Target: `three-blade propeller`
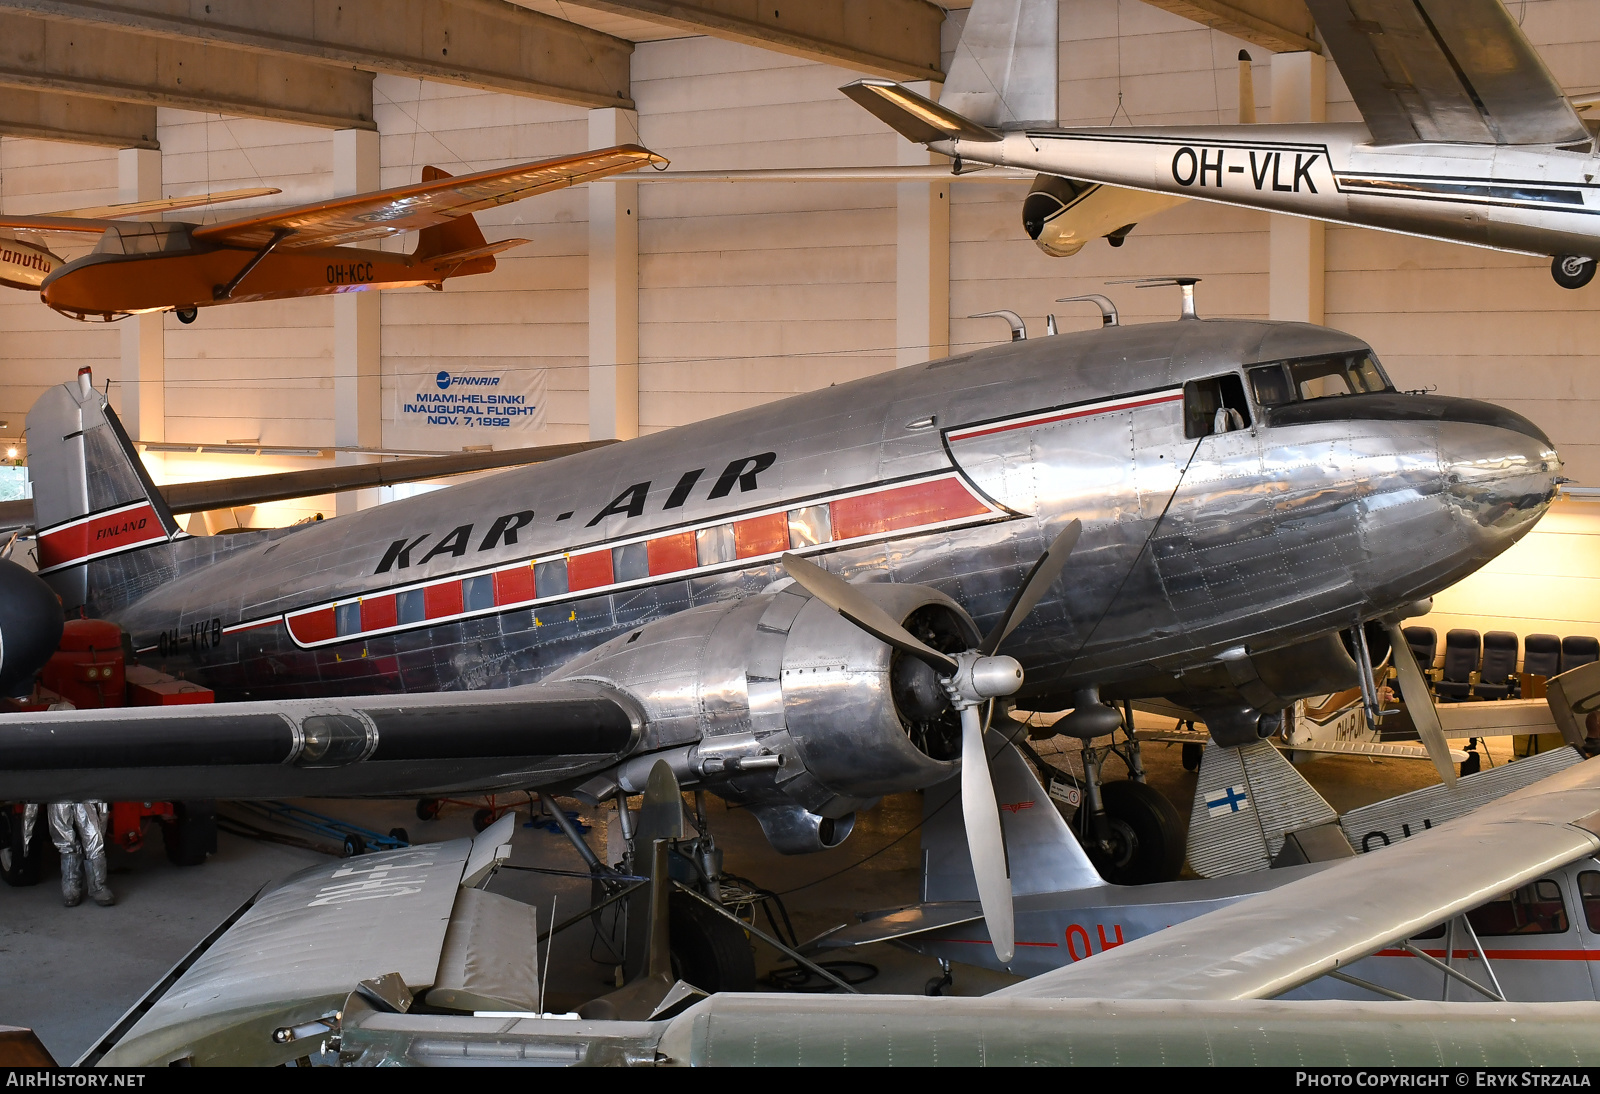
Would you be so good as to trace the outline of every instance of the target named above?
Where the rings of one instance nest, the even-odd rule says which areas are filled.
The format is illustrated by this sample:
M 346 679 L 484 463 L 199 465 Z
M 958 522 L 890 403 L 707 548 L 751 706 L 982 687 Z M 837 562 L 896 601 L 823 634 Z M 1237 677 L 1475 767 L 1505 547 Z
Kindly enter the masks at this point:
M 982 909 L 998 960 L 1008 963 L 1014 955 L 1015 938 L 1012 896 L 999 813 L 983 741 L 983 725 L 978 709 L 983 702 L 1018 691 L 1024 679 L 1020 663 L 995 652 L 1020 622 L 1030 614 L 1058 578 L 1082 531 L 1081 520 L 1072 520 L 1037 561 L 997 623 L 976 649 L 951 654 L 938 651 L 915 637 L 857 587 L 796 555 L 783 555 L 783 567 L 795 582 L 849 621 L 893 648 L 921 660 L 935 670 L 960 717 L 962 730 L 961 796 L 967 836 Z

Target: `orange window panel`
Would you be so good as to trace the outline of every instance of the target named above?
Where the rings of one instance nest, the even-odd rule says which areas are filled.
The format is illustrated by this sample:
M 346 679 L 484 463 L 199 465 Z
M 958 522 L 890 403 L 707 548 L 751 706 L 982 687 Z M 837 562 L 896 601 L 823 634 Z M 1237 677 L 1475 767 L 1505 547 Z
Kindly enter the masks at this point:
M 310 644 L 334 638 L 337 634 L 334 609 L 330 607 L 289 618 L 289 628 L 294 638 L 303 643 Z
M 535 585 L 533 569 L 531 564 L 498 571 L 493 574 L 495 599 L 496 605 L 523 603 L 535 598 Z
M 568 591 L 575 591 L 606 586 L 613 583 L 612 553 L 608 548 L 583 554 L 568 557 Z
M 744 558 L 789 550 L 789 537 L 787 512 L 779 512 L 760 517 L 733 522 L 736 557 Z
M 698 564 L 696 538 L 692 531 L 649 540 L 647 544 L 649 573 L 653 576 L 674 573 L 695 568 Z
M 835 539 L 846 539 L 921 526 L 986 513 L 988 508 L 954 479 L 942 479 L 889 489 L 831 502 L 831 517 Z
M 368 631 L 387 629 L 395 626 L 397 621 L 396 597 L 392 594 L 374 597 L 363 598 L 360 606 L 362 631 Z
M 425 612 L 428 619 L 433 619 L 460 614 L 463 609 L 462 589 L 459 580 L 430 586 L 424 589 Z

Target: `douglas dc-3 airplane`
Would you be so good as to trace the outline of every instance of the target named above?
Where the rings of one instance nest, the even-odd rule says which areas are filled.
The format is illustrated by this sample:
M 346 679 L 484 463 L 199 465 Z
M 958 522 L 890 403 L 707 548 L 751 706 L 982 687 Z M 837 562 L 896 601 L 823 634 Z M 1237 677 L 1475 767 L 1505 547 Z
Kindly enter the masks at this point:
M 496 254 L 529 241 L 518 238 L 487 243 L 472 213 L 665 160 L 641 147 L 627 145 L 458 176 L 424 166 L 421 182 L 203 226 L 179 222 L 130 222 L 74 215 L 0 216 L 0 228 L 55 232 L 100 233 L 100 241 L 89 255 L 52 268 L 37 283 L 44 303 L 72 319 L 112 321 L 133 314 L 173 310 L 183 323 L 193 323 L 201 306 L 424 285 L 440 290 L 446 278 L 493 271 Z M 419 231 L 418 246 L 410 255 L 336 246 L 391 237 Z
M 1549 439 L 1526 418 L 1486 402 L 1395 392 L 1368 344 L 1310 324 L 1186 319 L 1019 341 L 895 371 L 313 525 L 197 539 L 181 533 L 89 374 L 45 393 L 27 418 L 39 569 L 68 610 L 115 620 L 143 661 L 217 689 L 217 706 L 0 715 L 0 800 L 436 795 L 499 788 L 579 789 L 594 798 L 642 791 L 651 767 L 664 758 L 683 783 L 749 806 L 777 850 L 793 854 L 839 844 L 859 811 L 883 795 L 933 785 L 959 771 L 983 910 L 1002 961 L 1011 955 L 1011 908 L 996 806 L 982 754 L 980 706 L 1011 694 L 1034 710 L 1074 710 L 1056 728 L 1085 739 L 1113 732 L 1121 718 L 1105 701 L 1162 694 L 1201 714 L 1221 746 L 1270 735 L 1293 698 L 1350 687 L 1358 674 L 1338 635 L 1368 619 L 1394 620 L 1519 540 L 1552 502 L 1561 466 Z M 11 568 L 0 626 L 4 672 L 28 674 L 52 652 L 31 576 Z
M 1106 235 L 1117 243 L 1137 221 L 1185 198 L 1201 199 L 1553 258 L 1552 275 L 1563 288 L 1581 288 L 1593 278 L 1600 253 L 1600 145 L 1500 0 L 1421 0 L 1395 4 L 1345 0 L 1306 1 L 1366 124 L 1058 127 L 1056 111 L 1056 0 L 975 0 L 945 92 L 937 104 L 889 80 L 863 79 L 841 90 L 908 139 L 965 164 L 1000 165 L 1042 173 L 1023 208 L 1026 231 L 1050 253 L 1070 253 L 1080 247 L 1085 230 L 1121 224 Z

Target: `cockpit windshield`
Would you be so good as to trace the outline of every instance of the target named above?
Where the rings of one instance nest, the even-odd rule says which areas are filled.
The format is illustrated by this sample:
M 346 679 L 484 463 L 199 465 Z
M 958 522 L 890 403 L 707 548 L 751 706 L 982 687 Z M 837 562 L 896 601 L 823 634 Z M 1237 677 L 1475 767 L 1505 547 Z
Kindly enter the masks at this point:
M 130 222 L 108 226 L 95 250 L 95 254 L 136 255 L 185 252 L 193 249 L 188 225 L 156 222 Z
M 1253 367 L 1248 373 L 1257 403 L 1265 408 L 1332 396 L 1370 393 L 1394 390 L 1375 358 L 1367 350 L 1342 354 L 1326 355 Z

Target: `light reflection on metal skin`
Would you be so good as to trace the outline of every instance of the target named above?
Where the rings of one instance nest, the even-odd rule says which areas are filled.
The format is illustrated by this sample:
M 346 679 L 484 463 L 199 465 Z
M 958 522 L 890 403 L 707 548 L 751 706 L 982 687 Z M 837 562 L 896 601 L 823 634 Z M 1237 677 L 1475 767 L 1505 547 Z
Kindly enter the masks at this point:
M 1191 706 L 1239 709 L 1241 690 L 1217 657 L 1237 647 L 1279 700 L 1298 698 L 1292 667 L 1338 631 L 1439 591 L 1503 551 L 1529 530 L 1552 501 L 1561 464 L 1548 439 L 1527 420 L 1484 402 L 1388 392 L 1317 399 L 1272 409 L 1248 402 L 1245 428 L 1202 437 L 1185 436 L 1184 384 L 1243 373 L 1252 364 L 1369 349 L 1341 332 L 1299 324 L 1192 320 L 1126 326 L 1017 342 L 832 388 L 293 531 L 175 543 L 170 573 L 142 551 L 110 559 L 145 596 L 107 609 L 146 648 L 167 628 L 204 624 L 218 602 L 257 618 L 339 598 L 662 530 L 709 525 L 761 507 L 796 509 L 844 489 L 953 472 L 999 508 L 995 514 L 810 554 L 956 650 L 968 648 L 999 618 L 1033 562 L 1071 518 L 1085 525 L 1064 576 L 1003 647 L 1026 671 L 1019 702 L 1039 710 L 1067 709 L 1077 688 L 1098 687 L 1104 700 L 1163 694 Z M 839 821 L 886 794 L 944 779 L 959 753 L 959 724 L 897 656 L 787 582 L 773 555 L 613 592 L 574 593 L 555 603 L 365 637 L 358 646 L 301 647 L 278 625 L 154 658 L 160 667 L 215 686 L 224 698 L 497 688 L 555 678 L 600 680 L 633 696 L 648 714 L 633 755 L 673 749 L 684 780 L 737 800 Z M 455 526 L 521 510 L 538 514 L 514 543 L 417 561 L 403 574 L 374 572 L 382 545 L 428 533 L 435 544 Z M 763 449 L 776 456 L 754 487 L 707 496 L 719 469 Z M 648 480 L 648 502 L 637 515 L 615 509 L 588 522 L 620 489 Z M 664 508 L 672 484 L 694 468 L 708 469 L 685 502 Z M 171 579 L 208 562 L 202 576 Z

